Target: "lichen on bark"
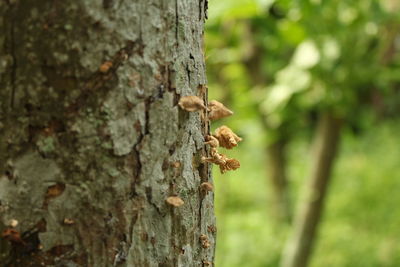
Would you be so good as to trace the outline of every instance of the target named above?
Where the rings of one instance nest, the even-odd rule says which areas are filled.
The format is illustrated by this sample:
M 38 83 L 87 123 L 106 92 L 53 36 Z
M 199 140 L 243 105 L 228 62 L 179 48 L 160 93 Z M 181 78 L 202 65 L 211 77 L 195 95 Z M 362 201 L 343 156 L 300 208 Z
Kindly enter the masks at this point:
M 9 220 L 17 220 L 18 224 L 15 228 L 21 235 L 23 242 L 18 243 L 0 238 L 0 261 L 12 266 L 138 266 L 202 266 L 204 262 L 212 262 L 214 257 L 215 233 L 215 220 L 213 212 L 213 192 L 204 193 L 200 188 L 200 183 L 211 181 L 210 168 L 197 160 L 205 153 L 204 137 L 208 130 L 208 122 L 202 121 L 199 113 L 187 113 L 177 105 L 180 96 L 197 95 L 206 100 L 206 92 L 202 87 L 206 82 L 202 40 L 206 1 L 182 0 L 178 1 L 142 0 L 133 2 L 112 0 L 58 1 L 12 0 L 0 2 L 0 30 L 6 34 L 0 41 L 0 195 L 0 231 L 9 228 Z M 177 195 L 185 202 L 181 207 L 172 207 L 165 202 L 166 197 Z M 206 235 L 211 246 L 205 249 L 199 239 L 200 235 Z M 108 61 L 107 68 L 99 67 Z

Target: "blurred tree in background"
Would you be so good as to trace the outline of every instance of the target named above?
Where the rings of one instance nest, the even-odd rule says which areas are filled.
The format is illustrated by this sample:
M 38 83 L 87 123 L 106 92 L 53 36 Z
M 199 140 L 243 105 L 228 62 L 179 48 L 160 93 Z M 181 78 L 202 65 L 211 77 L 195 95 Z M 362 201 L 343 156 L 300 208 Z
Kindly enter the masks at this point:
M 315 238 L 317 227 L 320 221 L 332 167 L 337 154 L 340 136 L 344 139 L 333 186 L 341 180 L 338 176 L 347 167 L 346 182 L 341 184 L 344 188 L 357 176 L 363 177 L 368 187 L 380 179 L 383 192 L 376 191 L 376 196 L 386 194 L 384 185 L 394 179 L 394 173 L 384 178 L 372 175 L 396 158 L 386 158 L 384 165 L 371 147 L 364 148 L 364 167 L 339 164 L 354 156 L 347 147 L 357 146 L 355 139 L 362 143 L 367 139 L 382 134 L 382 148 L 389 144 L 397 126 L 393 121 L 399 111 L 400 49 L 400 4 L 396 1 L 361 0 L 357 1 L 319 0 L 299 1 L 249 0 L 243 1 L 221 0 L 210 2 L 210 13 L 206 38 L 208 75 L 210 82 L 210 94 L 233 108 L 238 114 L 228 123 L 235 126 L 236 130 L 244 136 L 246 142 L 239 153 L 243 160 L 243 170 L 221 181 L 217 194 L 217 208 L 219 212 L 220 237 L 217 250 L 217 266 L 307 266 Z M 372 234 L 368 232 L 371 238 L 356 240 L 352 250 L 341 244 L 343 248 L 318 254 L 319 246 L 311 266 L 400 266 L 400 259 L 393 256 L 377 256 L 373 253 L 379 250 Z M 379 197 L 374 197 L 364 202 L 353 203 L 362 188 L 355 186 L 342 198 L 337 198 L 335 203 L 348 200 L 358 214 L 367 209 L 369 204 L 381 201 Z M 320 234 L 329 236 L 327 243 L 332 244 L 341 238 L 332 234 L 334 228 L 325 227 Z M 357 225 L 356 212 L 348 218 L 344 214 L 335 219 L 342 223 L 348 219 L 347 226 Z M 393 255 L 400 250 L 398 240 L 384 246 Z M 231 233 L 232 229 L 247 230 L 258 237 L 252 239 L 244 233 Z M 263 175 L 268 177 L 270 190 L 261 190 Z M 236 217 L 231 215 L 241 213 L 248 213 L 254 216 Z M 264 217 L 262 207 L 268 207 L 269 215 Z M 308 147 L 311 140 L 313 154 L 309 155 Z M 229 186 L 240 188 L 236 195 Z M 302 194 L 298 193 L 300 184 L 305 188 Z M 388 212 L 388 202 L 381 212 Z M 238 181 L 227 181 L 232 177 L 237 177 Z M 239 228 L 240 220 L 247 226 Z M 327 217 L 331 212 L 328 201 Z M 361 262 L 360 255 L 365 256 L 365 262 Z M 386 201 L 393 201 L 397 197 L 393 196 Z M 388 235 L 400 234 L 398 230 Z M 394 219 L 400 221 L 400 213 Z M 301 180 L 301 176 L 305 176 L 307 181 Z M 259 254 L 253 250 L 264 250 Z

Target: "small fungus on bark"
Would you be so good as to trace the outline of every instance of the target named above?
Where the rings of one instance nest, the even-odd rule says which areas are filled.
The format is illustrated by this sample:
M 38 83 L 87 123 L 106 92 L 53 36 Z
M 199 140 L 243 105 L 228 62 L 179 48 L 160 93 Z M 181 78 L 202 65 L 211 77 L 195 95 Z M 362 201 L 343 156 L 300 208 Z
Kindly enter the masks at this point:
M 10 219 L 12 220 L 9 220 L 8 225 L 9 226 L 13 228 L 15 228 L 18 224 L 19 223 L 18 220 L 14 219 Z
M 205 260 L 201 261 L 203 262 L 203 266 L 210 266 L 213 264 L 209 261 Z
M 180 98 L 178 105 L 183 109 L 187 111 L 192 112 L 202 110 L 207 110 L 206 106 L 204 105 L 204 101 L 200 98 L 197 96 L 184 96 Z
M 176 207 L 179 207 L 183 205 L 184 203 L 184 202 L 180 197 L 176 196 L 171 196 L 167 198 L 166 201 L 169 205 Z
M 200 235 L 199 239 L 201 244 L 203 248 L 209 248 L 211 244 L 210 243 L 207 236 L 203 234 L 201 235 Z
M 219 147 L 219 143 L 218 139 L 211 135 L 207 135 L 205 139 L 206 140 L 205 144 L 207 144 L 211 146 L 212 148 L 216 148 Z
M 220 146 L 228 149 L 232 149 L 233 147 L 237 146 L 238 142 L 242 141 L 242 138 L 241 138 L 234 133 L 230 128 L 224 125 L 216 129 L 215 132 L 214 136 L 218 139 Z
M 207 191 L 213 191 L 213 185 L 211 183 L 207 182 L 203 182 L 200 186 L 202 190 L 209 192 Z
M 219 165 L 223 165 L 225 164 L 226 156 L 223 154 L 217 153 L 219 152 L 215 149 L 217 148 L 211 148 L 211 157 L 202 157 L 202 161 L 205 162 L 213 163 Z
M 66 225 L 71 225 L 75 224 L 75 221 L 72 219 L 68 218 L 64 218 L 63 223 Z
M 231 116 L 233 113 L 234 112 L 230 110 L 221 103 L 215 100 L 213 100 L 209 102 L 209 111 L 210 109 L 208 116 L 209 120 L 215 120 L 226 117 Z
M 240 168 L 240 162 L 238 160 L 234 159 L 226 159 L 225 164 L 223 165 L 219 165 L 221 173 L 223 174 L 224 173 L 227 171 L 231 170 L 235 170 L 239 168 Z
M 202 157 L 202 161 L 205 162 L 213 163 L 219 166 L 221 174 L 222 173 L 223 174 L 227 171 L 231 170 L 235 170 L 239 168 L 240 166 L 240 162 L 236 159 L 231 159 L 226 156 L 226 155 L 219 153 L 215 148 L 211 148 L 211 157 Z
M 108 72 L 111 67 L 112 67 L 113 63 L 111 61 L 107 61 L 105 62 L 99 67 L 99 71 L 102 73 L 104 73 Z

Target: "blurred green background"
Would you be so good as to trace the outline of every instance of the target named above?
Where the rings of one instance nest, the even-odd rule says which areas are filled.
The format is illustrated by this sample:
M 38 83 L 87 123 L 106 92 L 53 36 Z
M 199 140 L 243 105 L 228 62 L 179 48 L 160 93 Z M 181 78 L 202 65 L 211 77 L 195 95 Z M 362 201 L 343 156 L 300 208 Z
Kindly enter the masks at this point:
M 240 159 L 241 169 L 221 175 L 216 167 L 214 173 L 218 235 L 217 240 L 216 267 L 303 266 L 299 264 L 284 265 L 282 253 L 298 227 L 298 218 L 302 217 L 299 207 L 306 202 L 307 181 L 313 178 L 313 162 L 318 162 L 318 156 L 312 148 L 318 136 L 317 126 L 326 113 L 340 121 L 338 152 L 332 156 L 332 170 L 322 214 L 318 219 L 319 227 L 314 238 L 314 248 L 306 266 L 320 267 L 331 266 L 400 266 L 400 121 L 398 117 L 400 106 L 400 1 L 396 0 L 303 0 L 292 1 L 256 0 L 210 0 L 205 42 L 210 99 L 217 99 L 235 112 L 234 116 L 211 123 L 213 129 L 226 124 L 244 139 L 234 150 L 219 150 L 230 157 Z M 313 179 L 329 179 L 328 175 Z

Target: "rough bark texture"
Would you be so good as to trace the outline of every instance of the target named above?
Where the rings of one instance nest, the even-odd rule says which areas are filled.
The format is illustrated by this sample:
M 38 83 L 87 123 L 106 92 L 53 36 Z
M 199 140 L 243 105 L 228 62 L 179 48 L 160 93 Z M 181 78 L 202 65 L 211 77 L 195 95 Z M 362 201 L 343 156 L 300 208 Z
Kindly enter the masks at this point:
M 317 230 L 318 225 L 320 221 L 324 202 L 326 195 L 332 168 L 334 160 L 336 155 L 339 142 L 341 121 L 329 114 L 324 114 L 320 119 L 316 134 L 314 147 L 315 151 L 314 159 L 309 183 L 306 189 L 306 198 L 295 218 L 293 234 L 288 241 L 283 254 L 280 267 L 303 267 L 307 266 L 309 257 L 310 257 Z
M 199 191 L 199 183 L 210 180 L 210 168 L 199 161 L 206 152 L 203 142 L 209 126 L 198 112 L 188 113 L 176 106 L 180 96 L 195 95 L 207 98 L 204 60 L 202 48 L 203 27 L 207 6 L 207 0 L 138 0 L 134 1 L 112 0 L 83 0 L 65 1 L 9 0 L 0 2 L 0 85 L 0 227 L 4 237 L 0 239 L 0 262 L 5 266 L 199 266 L 214 261 L 215 221 L 213 213 L 213 194 Z M 186 203 L 177 208 L 166 205 L 165 198 L 176 194 Z M 5 236 L 3 231 L 11 230 L 10 220 L 19 221 L 15 228 L 21 236 Z M 206 235 L 209 242 L 205 246 L 204 237 L 200 235 Z

